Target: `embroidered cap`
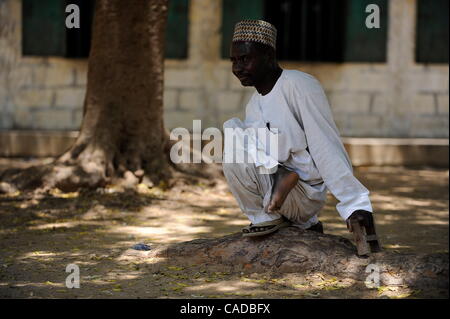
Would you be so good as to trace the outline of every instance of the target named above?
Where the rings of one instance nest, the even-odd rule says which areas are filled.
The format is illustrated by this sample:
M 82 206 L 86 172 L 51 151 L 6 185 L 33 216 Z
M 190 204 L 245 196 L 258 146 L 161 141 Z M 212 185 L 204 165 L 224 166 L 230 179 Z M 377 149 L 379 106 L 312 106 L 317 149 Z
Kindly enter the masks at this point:
M 265 21 L 261 20 L 242 20 L 235 25 L 234 33 L 233 37 L 232 42 L 242 41 L 257 42 L 270 46 L 276 49 L 276 39 L 277 31 L 275 27 L 271 24 Z

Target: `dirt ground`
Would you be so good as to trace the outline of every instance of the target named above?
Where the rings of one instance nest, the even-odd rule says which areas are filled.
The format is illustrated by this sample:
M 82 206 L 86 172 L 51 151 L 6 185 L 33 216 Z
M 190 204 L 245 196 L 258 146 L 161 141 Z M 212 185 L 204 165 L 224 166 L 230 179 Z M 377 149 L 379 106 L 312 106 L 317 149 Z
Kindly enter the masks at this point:
M 248 222 L 242 214 L 223 180 L 219 180 L 213 189 L 202 184 L 167 191 L 157 188 L 150 189 L 141 184 L 136 192 L 119 192 L 113 188 L 95 192 L 62 193 L 55 190 L 50 194 L 41 198 L 33 198 L 24 194 L 0 195 L 0 298 L 424 298 L 448 298 L 448 290 L 417 291 L 405 286 L 386 286 L 370 289 L 362 283 L 346 278 L 331 277 L 325 274 L 267 274 L 231 273 L 224 269 L 213 269 L 206 266 L 183 267 L 169 264 L 157 265 L 142 260 L 137 249 L 130 255 L 130 248 L 137 243 L 153 244 L 186 241 L 198 238 L 210 238 L 238 232 Z M 382 167 L 357 168 L 355 174 L 371 192 L 378 232 L 384 249 L 401 252 L 419 253 L 448 252 L 449 197 L 448 193 L 449 169 Z M 325 232 L 351 238 L 335 208 L 336 201 L 330 195 L 328 203 L 320 216 Z M 80 266 L 80 289 L 66 289 L 66 267 L 69 263 Z M 0 159 L 0 170 L 14 166 L 28 166 L 36 162 Z

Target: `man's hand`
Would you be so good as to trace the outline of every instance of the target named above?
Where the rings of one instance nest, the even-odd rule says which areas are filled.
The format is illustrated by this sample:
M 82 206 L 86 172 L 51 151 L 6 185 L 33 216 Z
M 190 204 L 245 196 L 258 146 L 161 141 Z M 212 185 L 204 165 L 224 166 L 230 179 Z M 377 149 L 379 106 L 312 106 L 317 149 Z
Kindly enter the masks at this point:
M 364 210 L 356 210 L 347 220 L 347 227 L 349 231 L 353 233 L 358 251 L 358 256 L 367 255 L 371 252 L 373 253 L 381 251 L 381 246 L 377 237 L 375 227 L 374 221 L 372 213 Z M 352 229 L 354 225 L 356 229 Z
M 282 166 L 279 166 L 276 173 L 274 175 L 274 179 L 271 198 L 268 208 L 268 212 L 277 213 L 281 208 L 290 191 L 295 187 L 299 179 L 298 174 L 293 171 L 288 170 Z
M 372 213 L 364 210 L 358 210 L 354 212 L 353 212 L 351 216 L 347 219 L 347 227 L 350 232 L 353 232 L 352 225 L 351 227 L 351 222 L 352 220 L 356 220 L 363 226 L 370 229 L 374 227 L 374 223 Z

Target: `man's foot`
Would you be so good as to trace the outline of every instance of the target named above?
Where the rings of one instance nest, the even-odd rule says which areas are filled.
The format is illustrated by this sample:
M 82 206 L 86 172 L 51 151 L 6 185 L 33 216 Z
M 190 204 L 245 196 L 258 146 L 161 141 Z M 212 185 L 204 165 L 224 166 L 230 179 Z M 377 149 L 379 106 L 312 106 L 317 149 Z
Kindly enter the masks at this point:
M 295 187 L 299 179 L 297 173 L 288 170 L 281 166 L 279 166 L 276 173 L 274 175 L 274 182 L 271 199 L 270 203 L 268 207 L 268 212 L 277 212 L 281 207 L 290 191 Z

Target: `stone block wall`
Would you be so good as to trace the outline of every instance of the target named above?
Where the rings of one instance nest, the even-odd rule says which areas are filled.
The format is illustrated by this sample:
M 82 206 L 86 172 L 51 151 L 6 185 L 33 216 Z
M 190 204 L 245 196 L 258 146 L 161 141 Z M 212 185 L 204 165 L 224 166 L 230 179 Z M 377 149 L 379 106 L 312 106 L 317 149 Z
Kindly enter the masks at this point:
M 416 0 L 397 0 L 389 2 L 388 62 L 384 63 L 316 63 L 280 62 L 284 68 L 300 70 L 312 74 L 320 80 L 328 96 L 336 122 L 343 136 L 356 137 L 409 137 L 448 138 L 449 92 L 449 64 L 433 65 L 418 64 L 414 62 L 415 17 Z M 21 0 L 0 0 L 0 130 L 78 130 L 81 122 L 83 101 L 86 87 L 87 71 L 87 60 L 50 57 L 22 57 L 21 52 Z M 253 92 L 254 88 L 243 88 L 231 72 L 231 63 L 220 57 L 221 0 L 191 0 L 189 14 L 189 51 L 187 60 L 165 60 L 165 124 L 168 129 L 179 127 L 192 128 L 193 119 L 202 119 L 202 128 L 213 127 L 221 128 L 224 121 L 234 116 L 243 118 L 246 103 Z

